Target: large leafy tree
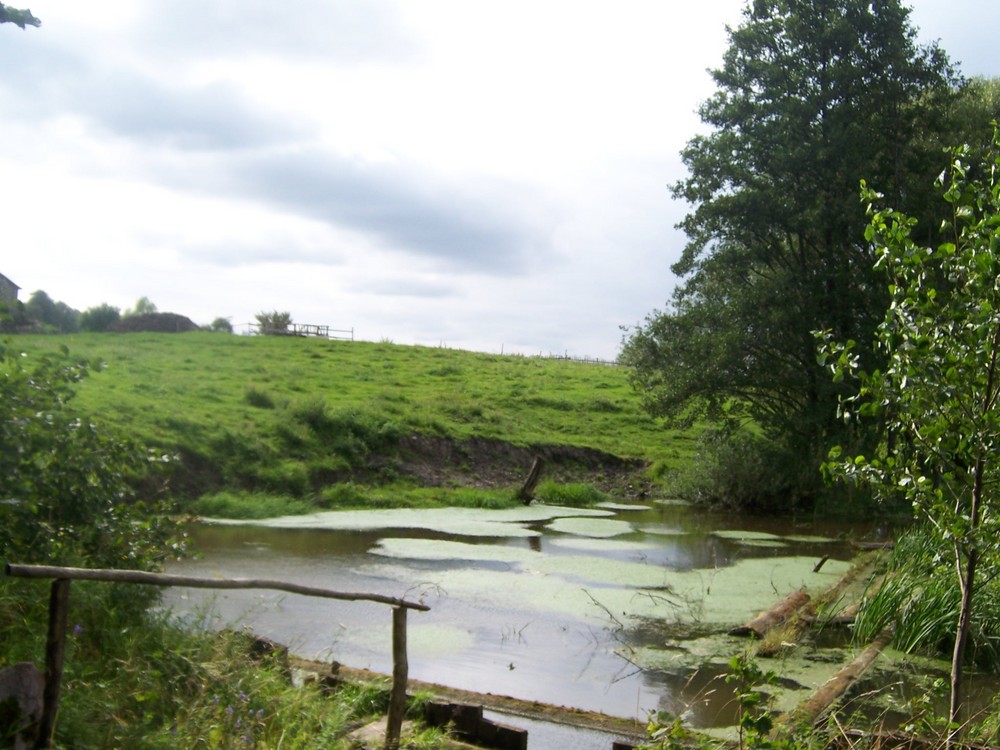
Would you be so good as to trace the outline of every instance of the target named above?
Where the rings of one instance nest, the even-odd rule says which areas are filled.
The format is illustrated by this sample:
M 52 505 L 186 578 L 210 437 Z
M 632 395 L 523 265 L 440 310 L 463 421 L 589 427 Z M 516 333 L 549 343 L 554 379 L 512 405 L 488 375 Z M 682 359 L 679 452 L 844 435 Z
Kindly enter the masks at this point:
M 868 341 L 886 306 L 884 287 L 873 278 L 871 251 L 862 234 L 867 220 L 857 198 L 857 181 L 865 176 L 917 216 L 926 217 L 930 198 L 930 177 L 941 169 L 939 132 L 947 128 L 946 106 L 958 87 L 946 57 L 936 46 L 917 47 L 906 9 L 896 0 L 753 0 L 744 11 L 742 25 L 729 31 L 730 43 L 721 68 L 711 72 L 719 89 L 699 110 L 711 132 L 693 138 L 682 153 L 689 175 L 673 187 L 673 193 L 693 206 L 681 225 L 689 241 L 673 271 L 683 278 L 666 310 L 649 315 L 625 340 L 621 360 L 634 368 L 634 381 L 651 412 L 683 423 L 705 418 L 757 424 L 785 466 L 806 466 L 813 474 L 835 425 L 837 390 L 816 363 L 814 329 L 830 329 L 839 337 Z M 808 484 L 798 492 L 806 497 L 817 484 Z
M 954 633 L 950 719 L 958 727 L 962 702 L 962 675 L 975 613 L 975 595 L 984 573 L 988 579 L 1000 573 L 997 555 L 1000 542 L 1000 439 L 1000 134 L 998 130 L 984 156 L 967 146 L 953 151 L 950 171 L 944 174 L 941 185 L 949 213 L 944 241 L 928 247 L 913 240 L 918 221 L 890 208 L 875 212 L 866 234 L 876 249 L 878 269 L 888 277 L 891 301 L 875 341 L 885 356 L 885 367 L 867 372 L 854 355 L 854 342 L 824 348 L 838 379 L 852 374 L 860 378 L 859 394 L 844 403 L 845 416 L 868 418 L 888 426 L 873 453 L 853 456 L 835 448 L 832 467 L 838 475 L 868 483 L 882 499 L 906 498 L 935 534 L 944 560 L 950 559 L 960 597 Z M 882 198 L 869 190 L 869 201 Z

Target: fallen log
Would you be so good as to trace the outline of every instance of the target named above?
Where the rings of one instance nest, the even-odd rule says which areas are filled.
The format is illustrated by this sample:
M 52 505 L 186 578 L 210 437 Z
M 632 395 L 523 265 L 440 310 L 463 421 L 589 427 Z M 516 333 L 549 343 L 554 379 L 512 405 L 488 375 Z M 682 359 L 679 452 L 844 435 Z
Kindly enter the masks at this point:
M 842 668 L 821 686 L 808 698 L 791 711 L 783 715 L 776 720 L 772 736 L 777 739 L 792 737 L 801 727 L 812 727 L 864 674 L 886 646 L 891 642 L 893 635 L 893 628 L 886 628 L 853 661 Z
M 784 599 L 769 609 L 760 613 L 750 621 L 729 631 L 729 635 L 740 636 L 748 636 L 762 638 L 770 631 L 788 621 L 796 612 L 810 601 L 810 596 L 805 592 L 800 590 L 791 593 Z

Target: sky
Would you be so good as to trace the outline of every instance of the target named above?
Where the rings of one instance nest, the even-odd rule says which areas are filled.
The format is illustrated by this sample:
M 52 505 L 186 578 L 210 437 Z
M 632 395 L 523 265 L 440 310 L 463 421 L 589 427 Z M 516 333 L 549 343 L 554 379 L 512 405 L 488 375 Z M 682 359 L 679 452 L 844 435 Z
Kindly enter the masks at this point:
M 259 311 L 290 311 L 293 320 L 352 332 L 355 339 L 483 351 L 614 359 L 623 331 L 665 305 L 677 280 L 669 271 L 686 241 L 675 225 L 689 208 L 670 197 L 669 186 L 685 174 L 678 152 L 702 128 L 695 110 L 715 90 L 707 69 L 718 66 L 727 44 L 726 25 L 738 26 L 744 0 L 320 0 L 105 0 L 100 3 L 35 0 L 20 2 L 42 20 L 41 28 L 0 27 L 0 213 L 3 230 L 0 272 L 20 286 L 23 302 L 37 289 L 80 310 L 106 303 L 128 310 L 141 297 L 203 325 L 224 316 L 240 333 Z M 912 0 L 912 20 L 922 42 L 937 40 L 966 75 L 1000 76 L 994 33 L 1000 26 L 1000 4 L 993 0 Z

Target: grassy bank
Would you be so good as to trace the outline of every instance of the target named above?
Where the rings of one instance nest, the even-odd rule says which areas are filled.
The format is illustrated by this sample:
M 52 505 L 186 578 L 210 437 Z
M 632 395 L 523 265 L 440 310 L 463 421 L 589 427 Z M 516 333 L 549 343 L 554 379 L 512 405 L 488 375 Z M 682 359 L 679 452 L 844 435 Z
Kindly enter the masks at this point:
M 16 337 L 14 344 L 29 355 L 68 346 L 71 354 L 103 365 L 79 387 L 75 407 L 143 444 L 181 458 L 171 473 L 169 492 L 187 501 L 203 497 L 213 508 L 257 505 L 260 510 L 456 503 L 493 505 L 505 501 L 512 486 L 527 473 L 533 453 L 545 450 L 551 459 L 551 470 L 564 479 L 579 471 L 590 481 L 612 483 L 609 473 L 626 473 L 624 459 L 660 470 L 677 465 L 692 449 L 690 436 L 667 431 L 643 413 L 622 367 L 379 343 L 192 333 L 184 334 L 90 334 Z

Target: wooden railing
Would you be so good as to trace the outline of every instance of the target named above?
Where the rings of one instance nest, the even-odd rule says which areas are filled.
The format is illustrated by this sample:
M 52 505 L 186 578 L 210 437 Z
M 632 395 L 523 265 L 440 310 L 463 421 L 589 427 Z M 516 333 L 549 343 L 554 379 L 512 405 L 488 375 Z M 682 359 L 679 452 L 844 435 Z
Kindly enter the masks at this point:
M 300 323 L 289 323 L 285 326 L 263 326 L 258 323 L 247 323 L 246 327 L 248 333 L 258 335 L 275 335 L 284 336 L 315 337 L 338 340 L 354 341 L 354 329 L 334 329 L 327 325 Z
M 429 611 L 429 607 L 421 603 L 377 594 L 342 592 L 280 581 L 261 579 L 209 579 L 130 570 L 73 568 L 66 567 L 8 564 L 5 571 L 9 577 L 52 579 L 50 598 L 42 714 L 36 748 L 47 748 L 51 746 L 60 697 L 68 618 L 70 580 L 88 580 L 151 585 L 165 587 L 179 586 L 194 588 L 227 589 L 271 589 L 309 596 L 350 601 L 370 601 L 393 607 L 392 621 L 393 674 L 387 720 L 385 748 L 391 750 L 398 748 L 405 706 L 408 669 L 406 638 L 407 610 Z

